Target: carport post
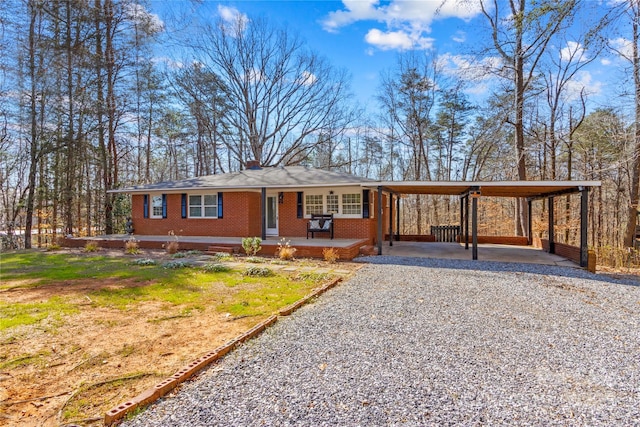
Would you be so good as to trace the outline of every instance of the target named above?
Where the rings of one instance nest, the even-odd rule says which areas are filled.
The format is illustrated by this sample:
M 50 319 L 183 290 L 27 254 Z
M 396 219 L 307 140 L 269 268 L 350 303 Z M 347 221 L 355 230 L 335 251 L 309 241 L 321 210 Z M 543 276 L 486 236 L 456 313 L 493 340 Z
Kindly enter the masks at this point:
M 464 216 L 464 196 L 461 196 L 460 199 L 460 236 L 459 234 L 460 243 L 462 243 L 463 228 Z
M 261 214 L 261 238 L 263 241 L 266 240 L 266 188 L 262 186 L 261 191 L 261 206 L 260 210 Z
M 555 254 L 555 234 L 554 221 L 555 223 L 554 216 L 554 197 L 548 197 L 548 229 L 549 251 L 550 254 Z
M 389 193 L 389 246 L 393 246 L 393 193 Z
M 383 212 L 382 199 L 382 186 L 378 186 L 377 190 L 378 196 L 377 200 L 378 210 L 377 215 L 378 213 L 377 224 L 377 233 L 378 255 L 382 255 L 382 251 L 383 229 L 383 221 L 382 216 Z
M 580 267 L 587 267 L 588 263 L 588 244 L 587 240 L 588 220 L 588 197 L 589 187 L 580 187 L 581 199 L 581 206 L 580 225 L 581 229 L 580 236 Z
M 532 238 L 532 200 L 528 198 L 527 202 L 528 208 L 528 233 L 527 235 L 528 239 L 527 243 L 530 247 L 533 243 Z
M 468 193 L 465 197 L 465 215 L 464 213 L 465 219 L 464 229 L 465 243 L 465 250 L 469 250 L 469 197 Z
M 396 201 L 396 241 L 400 241 L 400 196 L 398 193 Z
M 478 238 L 477 231 L 478 233 L 477 226 L 478 226 L 477 222 L 477 212 L 478 200 L 479 194 L 474 194 L 472 197 L 472 259 L 477 261 L 478 257 Z

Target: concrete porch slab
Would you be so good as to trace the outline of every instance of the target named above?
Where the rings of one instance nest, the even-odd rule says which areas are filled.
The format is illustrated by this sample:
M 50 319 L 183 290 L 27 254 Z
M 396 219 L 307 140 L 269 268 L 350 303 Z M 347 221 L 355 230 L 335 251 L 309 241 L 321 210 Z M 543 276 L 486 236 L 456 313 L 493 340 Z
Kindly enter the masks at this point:
M 489 261 L 523 263 L 561 266 L 579 268 L 578 264 L 560 256 L 548 253 L 542 250 L 528 246 L 502 245 L 495 244 L 478 244 L 478 260 Z M 466 251 L 464 244 L 454 243 L 428 242 L 402 242 L 393 242 L 393 246 L 389 246 L 389 241 L 383 244 L 383 255 L 411 257 L 470 260 L 472 259 L 471 244 Z

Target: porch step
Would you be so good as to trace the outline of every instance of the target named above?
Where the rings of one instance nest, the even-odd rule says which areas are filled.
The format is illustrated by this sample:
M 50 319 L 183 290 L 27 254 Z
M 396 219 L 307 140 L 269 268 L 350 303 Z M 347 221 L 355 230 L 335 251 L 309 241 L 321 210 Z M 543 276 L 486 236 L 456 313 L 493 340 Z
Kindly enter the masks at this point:
M 209 246 L 207 250 L 207 254 L 214 255 L 217 253 L 226 253 L 233 254 L 235 251 L 233 247 L 217 246 Z
M 378 254 L 377 249 L 375 246 L 370 245 L 366 245 L 361 247 L 360 247 L 359 251 L 361 255 L 366 256 L 371 256 L 376 255 Z

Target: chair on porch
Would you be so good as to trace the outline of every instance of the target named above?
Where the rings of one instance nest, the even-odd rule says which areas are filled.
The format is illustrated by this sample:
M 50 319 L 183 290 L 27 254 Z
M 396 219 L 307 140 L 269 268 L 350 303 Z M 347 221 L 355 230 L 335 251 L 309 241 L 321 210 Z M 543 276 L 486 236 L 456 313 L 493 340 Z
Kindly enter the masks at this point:
M 309 237 L 309 233 L 311 233 L 311 237 L 314 238 L 314 233 L 325 232 L 330 233 L 330 238 L 333 239 L 334 237 L 334 227 L 333 214 L 311 214 L 311 218 L 307 225 L 307 240 Z

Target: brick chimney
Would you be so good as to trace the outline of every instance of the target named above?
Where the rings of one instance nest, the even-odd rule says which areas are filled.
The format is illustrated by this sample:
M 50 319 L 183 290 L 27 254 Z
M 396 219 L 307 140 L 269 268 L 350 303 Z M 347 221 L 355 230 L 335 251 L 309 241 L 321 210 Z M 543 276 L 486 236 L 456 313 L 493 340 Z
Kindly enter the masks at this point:
M 246 168 L 250 170 L 259 170 L 261 169 L 260 162 L 256 160 L 250 160 L 246 161 Z

